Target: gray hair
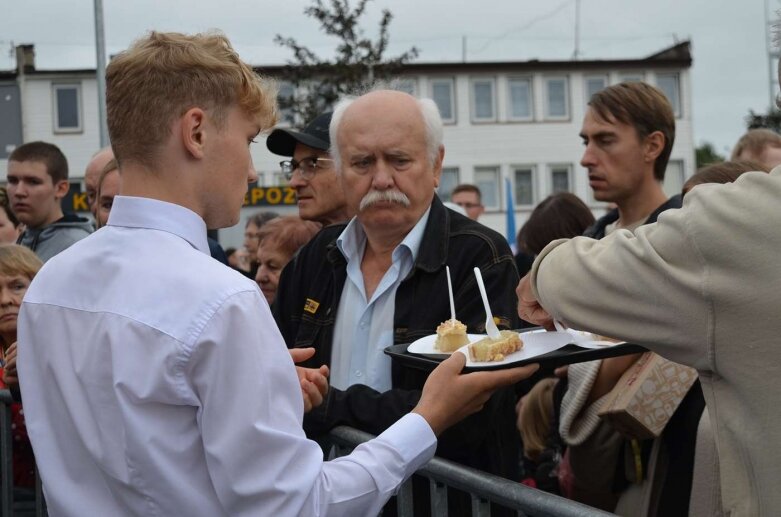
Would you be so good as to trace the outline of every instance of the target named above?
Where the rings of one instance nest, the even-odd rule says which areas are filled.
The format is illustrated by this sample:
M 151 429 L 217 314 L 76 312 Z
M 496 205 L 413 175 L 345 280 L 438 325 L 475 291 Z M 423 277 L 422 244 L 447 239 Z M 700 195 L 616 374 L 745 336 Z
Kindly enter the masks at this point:
M 443 144 L 443 123 L 436 103 L 430 98 L 418 99 L 410 96 L 417 102 L 425 127 L 427 153 L 431 164 L 434 165 L 439 155 L 439 151 Z M 338 144 L 338 130 L 345 111 L 358 97 L 353 95 L 342 99 L 335 105 L 329 129 L 329 133 L 331 145 L 330 152 L 337 172 L 341 173 L 341 157 Z M 367 93 L 383 90 L 388 88 L 376 88 Z

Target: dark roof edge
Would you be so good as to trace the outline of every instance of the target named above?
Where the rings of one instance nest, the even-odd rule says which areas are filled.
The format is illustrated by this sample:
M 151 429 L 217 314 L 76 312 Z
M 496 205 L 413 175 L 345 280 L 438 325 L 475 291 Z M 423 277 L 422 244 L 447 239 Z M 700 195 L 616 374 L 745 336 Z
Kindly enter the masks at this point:
M 407 71 L 440 70 L 440 71 L 456 69 L 478 71 L 492 69 L 535 70 L 576 70 L 580 69 L 633 68 L 646 68 L 650 67 L 667 68 L 690 68 L 693 62 L 690 41 L 686 40 L 644 58 L 630 59 L 578 60 L 541 60 L 482 62 L 414 62 L 403 65 L 402 70 Z M 254 67 L 256 71 L 270 73 L 282 70 L 291 65 L 266 65 Z

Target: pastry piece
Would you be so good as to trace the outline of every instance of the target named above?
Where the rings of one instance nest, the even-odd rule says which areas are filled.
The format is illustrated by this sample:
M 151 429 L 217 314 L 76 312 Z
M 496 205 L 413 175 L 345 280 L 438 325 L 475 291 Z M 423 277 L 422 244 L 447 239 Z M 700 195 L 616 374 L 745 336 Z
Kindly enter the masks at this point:
M 487 337 L 469 345 L 470 358 L 476 362 L 490 362 L 501 361 L 509 354 L 517 351 L 521 349 L 523 344 L 517 332 L 509 330 L 501 330 L 499 339 L 494 339 Z
M 449 319 L 439 325 L 436 330 L 437 336 L 434 345 L 435 349 L 444 352 L 451 353 L 469 342 L 466 331 L 467 329 L 466 325 L 455 319 Z

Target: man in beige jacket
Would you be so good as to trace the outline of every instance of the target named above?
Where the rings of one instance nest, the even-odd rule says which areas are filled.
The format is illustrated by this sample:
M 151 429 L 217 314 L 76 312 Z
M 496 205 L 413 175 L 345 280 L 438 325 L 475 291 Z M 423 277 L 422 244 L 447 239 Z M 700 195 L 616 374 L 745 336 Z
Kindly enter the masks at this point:
M 775 253 L 781 248 L 781 211 L 777 208 L 781 193 L 781 166 L 769 173 L 750 172 L 731 185 L 702 185 L 687 195 L 682 209 L 662 213 L 657 223 L 639 228 L 635 233 L 620 230 L 599 241 L 586 238 L 554 241 L 538 256 L 530 274 L 522 279 L 518 287 L 520 318 L 538 324 L 549 324 L 552 316 L 574 327 L 639 343 L 674 361 L 697 368 L 717 440 L 724 511 L 732 515 L 775 515 L 781 508 L 781 412 L 777 408 L 781 385 L 781 324 L 779 320 L 781 264 Z

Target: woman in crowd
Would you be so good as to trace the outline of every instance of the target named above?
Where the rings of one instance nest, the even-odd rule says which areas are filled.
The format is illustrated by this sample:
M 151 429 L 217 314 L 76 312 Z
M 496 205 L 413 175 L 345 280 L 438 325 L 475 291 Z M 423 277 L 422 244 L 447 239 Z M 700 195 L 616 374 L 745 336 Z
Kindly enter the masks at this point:
M 255 279 L 269 304 L 271 305 L 275 297 L 280 275 L 284 267 L 292 258 L 297 251 L 313 237 L 321 228 L 321 224 L 303 220 L 297 216 L 286 216 L 273 219 L 263 225 L 259 232 L 259 244 L 257 252 L 257 259 L 258 267 Z
M 595 220 L 591 211 L 585 203 L 577 196 L 568 192 L 561 192 L 549 196 L 537 205 L 519 231 L 516 240 L 517 249 L 516 262 L 520 276 L 524 276 L 530 270 L 534 257 L 551 241 L 561 238 L 569 238 L 581 235 Z
M 18 381 L 16 368 L 17 348 L 17 319 L 22 300 L 32 280 L 42 265 L 41 261 L 30 249 L 14 244 L 0 244 L 0 342 L 2 350 L 0 354 L 0 389 L 18 390 Z M 32 448 L 27 435 L 21 404 L 12 404 L 13 444 L 12 448 L 13 460 L 14 485 L 18 487 L 30 488 L 34 486 L 35 478 L 35 464 Z
M 0 187 L 0 243 L 15 243 L 22 231 L 23 226 L 10 209 L 9 201 L 7 191 L 5 187 Z

